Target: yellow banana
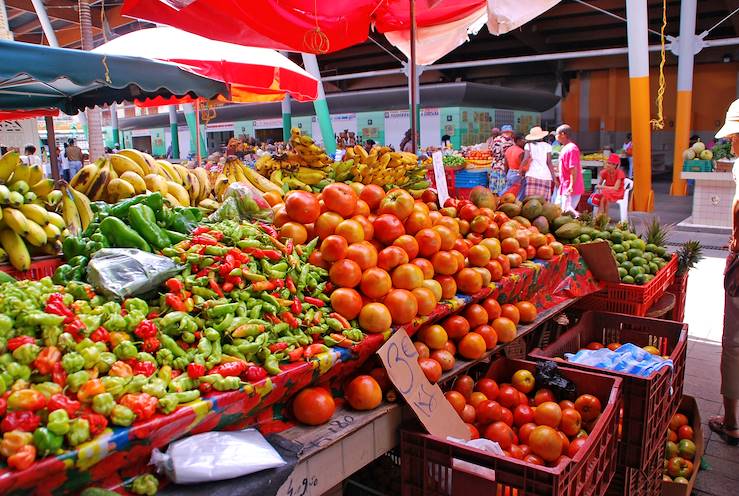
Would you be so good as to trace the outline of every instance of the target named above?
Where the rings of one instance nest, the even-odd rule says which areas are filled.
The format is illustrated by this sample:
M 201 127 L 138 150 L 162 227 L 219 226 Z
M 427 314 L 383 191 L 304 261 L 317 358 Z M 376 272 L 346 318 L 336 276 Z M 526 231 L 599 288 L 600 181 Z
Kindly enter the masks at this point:
M 112 154 L 109 158 L 113 170 L 117 173 L 119 177 L 127 171 L 132 171 L 142 178 L 145 174 L 141 166 L 130 158 L 124 155 Z
M 28 219 L 38 224 L 42 227 L 49 223 L 49 219 L 47 210 L 43 207 L 39 205 L 35 204 L 24 204 L 19 207 L 19 209 L 24 216 Z
M 191 170 L 197 177 L 202 187 L 204 187 L 203 198 L 205 198 L 210 195 L 212 189 L 208 173 L 203 167 L 197 167 Z
M 30 190 L 40 197 L 48 195 L 54 188 L 54 180 L 50 178 L 44 178 L 33 184 L 32 185 Z
M 73 188 L 69 188 L 71 191 L 75 205 L 79 214 L 82 230 L 86 229 L 92 221 L 94 217 L 90 204 L 90 200 L 87 196 Z
M 133 171 L 125 171 L 120 175 L 120 179 L 130 183 L 133 188 L 134 188 L 135 194 L 141 194 L 145 193 L 146 189 L 146 183 L 143 177 Z
M 126 157 L 130 159 L 136 163 L 141 169 L 144 175 L 151 174 L 152 172 L 150 168 L 149 162 L 146 157 L 143 153 L 137 150 L 133 149 L 122 149 L 115 155 L 121 155 Z
M 159 192 L 163 195 L 166 195 L 168 193 L 168 189 L 167 180 L 162 176 L 155 174 L 150 174 L 144 177 L 145 184 L 147 189 L 153 192 Z
M 0 182 L 7 182 L 11 175 L 18 165 L 20 161 L 20 156 L 19 152 L 15 151 L 11 151 L 6 153 L 0 157 Z
M 24 238 L 33 246 L 39 247 L 45 245 L 47 242 L 47 236 L 45 231 L 43 227 L 36 223 L 28 219 L 27 223 L 28 231 Z
M 102 168 L 105 162 L 102 158 L 80 169 L 69 182 L 70 186 L 85 194 L 89 194 L 91 188 L 102 171 Z
M 170 194 L 176 199 L 180 206 L 189 206 L 191 201 L 187 192 L 183 186 L 173 181 L 168 181 L 167 184 L 168 194 Z
M 116 178 L 111 180 L 108 184 L 107 188 L 107 192 L 110 197 L 116 201 L 134 196 L 135 192 L 134 188 L 131 184 L 124 180 L 119 178 Z
M 243 170 L 243 171 L 247 179 L 256 187 L 263 192 L 273 191 L 282 197 L 282 190 L 276 185 L 260 174 L 250 168 L 246 167 Z
M 2 209 L 3 214 L 2 219 L 5 224 L 15 232 L 20 235 L 26 235 L 28 232 L 28 221 L 22 212 L 14 208 L 7 207 Z
M 65 229 L 69 231 L 70 235 L 77 236 L 82 232 L 81 219 L 74 200 L 74 196 L 70 188 L 63 188 L 62 193 L 63 193 L 62 202 L 62 213 Z
M 24 163 L 20 163 L 16 168 L 13 173 L 8 184 L 11 185 L 20 181 L 23 181 L 27 183 L 30 176 L 30 166 Z
M 60 231 L 64 229 L 65 227 L 65 223 L 63 217 L 58 214 L 54 212 L 47 212 L 47 215 L 49 219 L 50 224 L 51 224 L 57 227 Z
M 5 251 L 6 251 L 11 264 L 15 268 L 20 271 L 25 271 L 29 270 L 31 262 L 28 249 L 22 238 L 14 231 L 8 228 L 0 229 L 0 243 Z
M 47 241 L 53 241 L 57 240 L 61 238 L 61 230 L 55 225 L 50 223 L 43 227 L 47 237 Z
M 104 164 L 102 165 L 100 173 L 95 179 L 94 183 L 90 186 L 89 190 L 85 193 L 87 197 L 93 201 L 103 200 L 108 182 L 112 179 L 113 171 L 109 161 L 106 160 Z
M 41 165 L 30 165 L 29 175 L 27 181 L 29 185 L 33 185 L 40 181 L 40 180 L 44 178 L 44 173 L 43 169 Z
M 167 161 L 163 160 L 157 160 L 156 163 L 170 181 L 173 181 L 182 186 L 182 179 L 174 168 L 172 164 Z

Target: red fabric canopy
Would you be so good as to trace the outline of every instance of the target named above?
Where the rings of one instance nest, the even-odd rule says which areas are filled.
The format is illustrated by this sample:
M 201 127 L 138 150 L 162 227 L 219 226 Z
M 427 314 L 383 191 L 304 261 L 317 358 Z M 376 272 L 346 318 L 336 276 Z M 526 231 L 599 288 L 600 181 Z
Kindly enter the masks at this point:
M 60 113 L 58 109 L 39 109 L 37 110 L 22 110 L 4 111 L 0 111 L 0 121 L 5 120 L 19 120 L 40 117 L 56 117 Z
M 211 39 L 260 47 L 318 54 L 337 51 L 364 42 L 368 37 L 370 27 L 373 23 L 379 32 L 386 32 L 409 29 L 409 1 L 405 0 L 253 0 L 246 2 L 239 0 L 124 0 L 123 15 L 176 27 Z M 484 7 L 487 0 L 416 0 L 416 22 L 418 27 L 430 27 L 461 19 Z

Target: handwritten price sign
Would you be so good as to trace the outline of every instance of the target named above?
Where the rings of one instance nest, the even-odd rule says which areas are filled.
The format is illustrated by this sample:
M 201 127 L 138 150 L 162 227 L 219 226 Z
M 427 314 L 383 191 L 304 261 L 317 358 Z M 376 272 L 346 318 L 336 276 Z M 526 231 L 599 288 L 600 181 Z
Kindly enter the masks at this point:
M 378 352 L 390 379 L 430 434 L 444 438 L 451 436 L 467 440 L 471 437 L 464 423 L 445 398 L 439 386 L 429 382 L 418 364 L 418 354 L 413 344 L 405 330 L 401 329 L 394 333 Z

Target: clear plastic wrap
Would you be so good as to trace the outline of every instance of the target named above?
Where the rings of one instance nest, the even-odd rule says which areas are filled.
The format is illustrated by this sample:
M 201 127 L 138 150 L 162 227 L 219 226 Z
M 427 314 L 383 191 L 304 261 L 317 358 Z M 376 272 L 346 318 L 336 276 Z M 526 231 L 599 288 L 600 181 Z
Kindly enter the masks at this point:
M 96 252 L 87 266 L 88 279 L 96 291 L 106 296 L 122 300 L 131 296 L 143 294 L 156 289 L 166 280 L 180 272 L 184 268 L 176 264 L 169 258 L 135 249 L 125 248 L 107 248 Z
M 280 455 L 255 428 L 241 431 L 231 432 L 214 431 L 188 437 L 170 444 L 165 454 L 156 449 L 152 453 L 150 464 L 155 465 L 160 472 L 164 472 L 169 479 L 179 484 L 190 484 L 229 479 L 284 465 L 287 464 Z
M 225 220 L 256 220 L 271 223 L 273 219 L 273 211 L 269 204 L 264 198 L 259 190 L 250 184 L 243 182 L 239 182 L 230 184 L 224 195 L 224 199 L 220 208 L 219 208 L 208 217 L 208 222 L 219 222 Z

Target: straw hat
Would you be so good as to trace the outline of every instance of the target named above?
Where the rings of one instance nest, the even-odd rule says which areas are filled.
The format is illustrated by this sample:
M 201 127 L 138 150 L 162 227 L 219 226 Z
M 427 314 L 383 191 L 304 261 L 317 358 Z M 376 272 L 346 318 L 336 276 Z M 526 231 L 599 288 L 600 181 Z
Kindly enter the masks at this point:
M 725 123 L 721 129 L 717 133 L 715 137 L 718 139 L 727 137 L 734 134 L 739 134 L 739 98 L 731 104 L 726 113 Z
M 536 126 L 531 129 L 529 133 L 525 138 L 528 141 L 537 141 L 545 138 L 549 133 L 543 130 L 540 126 Z

